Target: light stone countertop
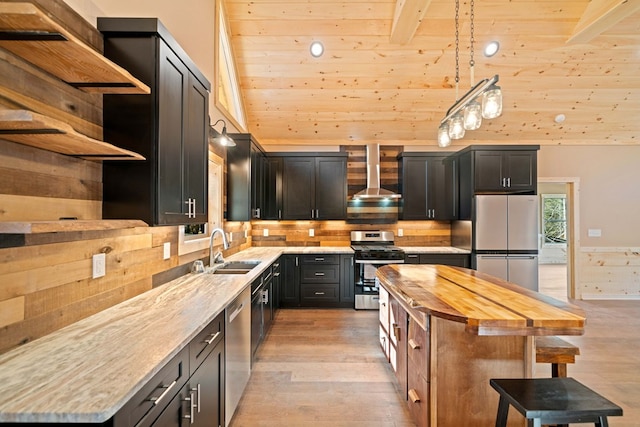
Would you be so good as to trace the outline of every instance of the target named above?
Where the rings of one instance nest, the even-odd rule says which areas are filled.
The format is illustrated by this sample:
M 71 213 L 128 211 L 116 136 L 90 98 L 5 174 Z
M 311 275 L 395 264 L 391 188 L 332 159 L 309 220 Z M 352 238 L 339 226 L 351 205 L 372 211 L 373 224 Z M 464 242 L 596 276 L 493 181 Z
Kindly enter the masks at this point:
M 416 254 L 470 254 L 471 251 L 458 248 L 454 247 L 449 247 L 435 246 L 433 247 L 401 247 L 405 253 Z
M 262 262 L 247 274 L 237 275 L 188 274 L 43 337 L 0 355 L 0 422 L 84 422 L 93 423 L 107 421 L 169 361 L 181 350 L 255 279 L 282 254 L 353 253 L 350 247 L 253 247 L 229 257 L 227 261 L 258 260 Z

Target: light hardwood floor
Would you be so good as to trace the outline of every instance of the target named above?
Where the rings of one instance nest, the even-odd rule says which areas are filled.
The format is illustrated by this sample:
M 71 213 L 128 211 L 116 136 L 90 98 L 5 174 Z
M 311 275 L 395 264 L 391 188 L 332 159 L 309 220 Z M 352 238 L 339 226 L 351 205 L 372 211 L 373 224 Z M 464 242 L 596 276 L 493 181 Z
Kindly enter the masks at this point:
M 395 378 L 378 345 L 377 312 L 345 309 L 329 310 L 298 310 L 279 310 L 273 326 L 261 348 L 250 380 L 232 423 L 233 427 L 256 426 L 308 426 L 312 427 L 345 426 L 361 427 L 413 426 L 405 405 L 396 390 Z M 640 301 L 572 301 L 584 309 L 588 318 L 585 336 L 565 338 L 580 347 L 581 355 L 577 356 L 576 364 L 568 367 L 568 374 L 623 407 L 624 417 L 610 417 L 609 424 L 613 427 L 640 427 L 640 333 Z M 544 271 L 540 270 L 541 291 L 562 297 L 564 277 L 559 269 Z M 547 365 L 536 365 L 536 376 L 549 376 L 551 368 Z

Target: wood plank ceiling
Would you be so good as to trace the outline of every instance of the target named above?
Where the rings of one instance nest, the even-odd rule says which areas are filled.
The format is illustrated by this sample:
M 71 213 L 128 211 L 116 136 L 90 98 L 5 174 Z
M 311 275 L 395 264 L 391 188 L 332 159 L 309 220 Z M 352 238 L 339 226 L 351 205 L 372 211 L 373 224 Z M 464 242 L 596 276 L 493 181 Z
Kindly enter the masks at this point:
M 455 100 L 454 0 L 397 0 L 400 13 L 396 13 L 396 0 L 224 0 L 231 38 L 250 130 L 263 145 L 334 145 L 375 143 L 437 146 L 436 135 L 439 122 Z M 485 121 L 479 130 L 468 132 L 464 139 L 452 142 L 458 147 L 473 144 L 640 144 L 640 0 L 475 0 L 475 81 L 498 74 L 504 97 L 503 116 Z M 460 97 L 470 88 L 469 57 L 469 0 L 460 0 Z M 492 59 L 482 56 L 482 47 L 491 40 L 500 42 L 500 51 Z M 310 57 L 309 46 L 314 39 L 323 42 L 326 51 L 321 58 Z M 403 30 L 394 27 L 394 39 L 410 38 L 405 44 L 390 42 L 395 15 Z M 421 11 L 402 14 L 401 7 L 427 7 L 420 22 Z M 553 119 L 563 113 L 567 120 L 558 124 Z M 405 29 L 417 21 L 415 33 Z

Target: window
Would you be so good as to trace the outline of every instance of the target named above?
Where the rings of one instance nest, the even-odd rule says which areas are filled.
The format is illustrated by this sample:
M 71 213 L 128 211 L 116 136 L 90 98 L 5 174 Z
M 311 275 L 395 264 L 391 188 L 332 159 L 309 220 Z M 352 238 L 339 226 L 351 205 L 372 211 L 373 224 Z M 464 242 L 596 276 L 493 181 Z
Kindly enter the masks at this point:
M 567 241 L 567 219 L 566 194 L 542 194 L 542 225 L 544 240 L 543 245 L 566 245 Z

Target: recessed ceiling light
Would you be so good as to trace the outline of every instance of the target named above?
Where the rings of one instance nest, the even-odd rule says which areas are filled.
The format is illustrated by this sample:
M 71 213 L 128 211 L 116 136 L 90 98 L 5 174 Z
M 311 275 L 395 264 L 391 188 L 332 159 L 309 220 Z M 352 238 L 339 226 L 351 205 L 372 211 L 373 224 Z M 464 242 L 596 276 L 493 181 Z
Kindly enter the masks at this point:
M 492 41 L 485 46 L 484 50 L 484 54 L 486 57 L 490 57 L 494 55 L 498 52 L 499 48 L 499 42 L 495 41 Z
M 555 122 L 559 124 L 564 122 L 566 118 L 564 114 L 558 114 L 554 119 Z
M 324 48 L 321 42 L 317 41 L 315 41 L 311 43 L 310 48 L 310 52 L 312 56 L 317 58 L 318 57 L 322 56 L 323 52 L 324 52 Z

